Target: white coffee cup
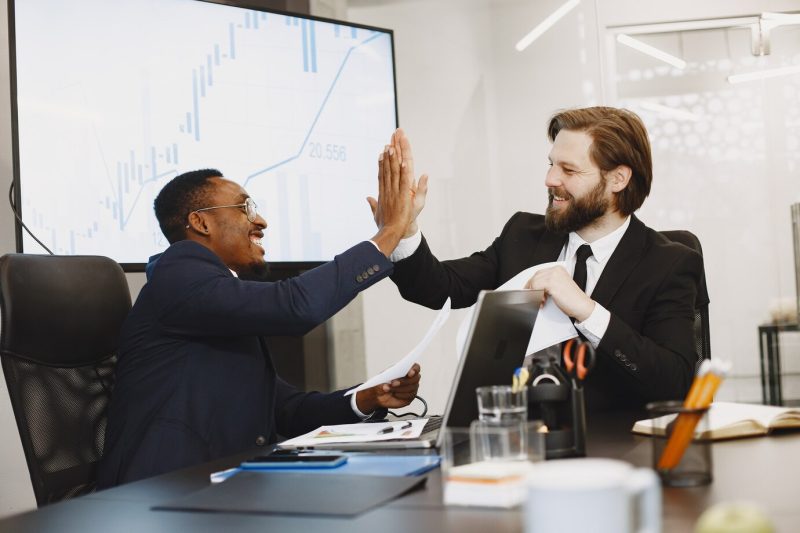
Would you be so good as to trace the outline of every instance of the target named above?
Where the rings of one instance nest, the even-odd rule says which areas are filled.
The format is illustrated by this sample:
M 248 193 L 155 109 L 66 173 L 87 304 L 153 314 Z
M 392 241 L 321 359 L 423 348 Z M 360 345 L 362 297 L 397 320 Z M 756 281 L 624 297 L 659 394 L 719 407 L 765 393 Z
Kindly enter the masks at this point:
M 538 463 L 531 467 L 527 482 L 527 494 L 525 502 L 525 532 L 530 533 L 564 533 L 590 531 L 594 533 L 661 533 L 661 487 L 658 477 L 651 469 L 643 468 L 634 469 L 630 464 L 618 460 L 585 458 L 558 460 Z

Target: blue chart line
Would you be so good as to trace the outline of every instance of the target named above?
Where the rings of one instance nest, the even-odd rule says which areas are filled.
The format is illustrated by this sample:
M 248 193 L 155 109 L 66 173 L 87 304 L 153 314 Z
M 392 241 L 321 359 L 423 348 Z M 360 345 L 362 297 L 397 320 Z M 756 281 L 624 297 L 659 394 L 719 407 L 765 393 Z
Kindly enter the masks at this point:
M 257 171 L 249 175 L 244 181 L 243 185 L 245 188 L 251 179 L 293 161 L 301 156 L 328 101 L 339 79 L 341 74 L 349 59 L 353 51 L 360 47 L 385 34 L 377 33 L 367 39 L 356 45 L 349 48 L 313 120 L 304 139 L 303 140 L 296 154 L 284 160 Z
M 309 61 L 308 38 L 307 21 L 304 19 L 301 24 L 302 32 L 302 43 L 303 59 L 303 63 L 304 71 L 307 72 L 309 71 Z
M 310 39 L 309 46 L 311 53 L 311 71 L 317 73 L 317 52 L 316 48 L 315 27 L 315 21 L 309 21 L 310 31 Z

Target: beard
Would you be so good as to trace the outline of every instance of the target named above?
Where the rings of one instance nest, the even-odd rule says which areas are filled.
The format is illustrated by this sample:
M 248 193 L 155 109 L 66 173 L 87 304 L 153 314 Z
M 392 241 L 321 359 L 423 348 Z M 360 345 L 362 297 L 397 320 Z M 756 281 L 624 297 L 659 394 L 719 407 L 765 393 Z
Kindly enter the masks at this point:
M 238 273 L 240 279 L 248 281 L 269 281 L 271 272 L 269 264 L 265 261 L 260 261 L 249 264 Z
M 580 198 L 575 198 L 563 189 L 548 188 L 548 206 L 545 216 L 546 229 L 550 231 L 568 233 L 577 231 L 587 226 L 605 214 L 610 205 L 610 200 L 605 197 L 605 178 L 602 178 L 596 187 Z M 569 201 L 568 205 L 560 211 L 553 208 L 553 200 L 554 194 Z

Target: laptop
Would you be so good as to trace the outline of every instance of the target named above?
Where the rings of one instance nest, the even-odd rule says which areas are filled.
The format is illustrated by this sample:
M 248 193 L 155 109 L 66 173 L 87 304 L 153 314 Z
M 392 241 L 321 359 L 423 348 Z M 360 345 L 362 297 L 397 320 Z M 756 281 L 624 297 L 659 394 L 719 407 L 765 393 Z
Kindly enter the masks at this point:
M 515 369 L 522 365 L 538 311 L 543 297 L 543 291 L 521 290 L 499 291 L 482 291 L 479 295 L 470 325 L 464 350 L 461 355 L 444 412 L 441 417 L 431 417 L 419 438 L 352 443 L 324 443 L 314 446 L 315 449 L 333 449 L 347 451 L 391 449 L 420 449 L 442 447 L 446 427 L 468 427 L 472 421 L 478 418 L 478 412 L 475 388 L 486 385 L 510 384 Z M 292 448 L 279 444 L 278 448 Z

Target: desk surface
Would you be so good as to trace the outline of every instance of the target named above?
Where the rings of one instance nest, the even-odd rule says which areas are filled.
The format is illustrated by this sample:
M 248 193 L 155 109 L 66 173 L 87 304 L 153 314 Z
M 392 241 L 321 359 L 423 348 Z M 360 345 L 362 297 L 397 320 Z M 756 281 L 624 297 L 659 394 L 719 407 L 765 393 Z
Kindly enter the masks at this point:
M 235 465 L 253 453 L 239 455 L 52 505 L 0 521 L 0 532 L 49 531 L 67 532 L 118 531 L 278 531 L 323 530 L 327 532 L 378 531 L 384 533 L 418 531 L 498 532 L 523 530 L 521 510 L 506 511 L 442 506 L 440 471 L 430 473 L 426 487 L 353 519 L 345 518 L 171 512 L 150 510 L 151 506 L 208 486 L 209 473 Z M 664 489 L 664 532 L 690 531 L 701 511 L 719 501 L 747 500 L 759 503 L 766 510 L 780 532 L 797 531 L 800 527 L 800 510 L 796 496 L 800 491 L 800 432 L 714 443 L 714 481 L 710 486 L 690 489 Z M 640 466 L 650 465 L 651 444 L 649 438 L 631 435 L 629 431 L 635 415 L 595 416 L 590 426 L 587 447 L 589 456 L 619 458 Z

